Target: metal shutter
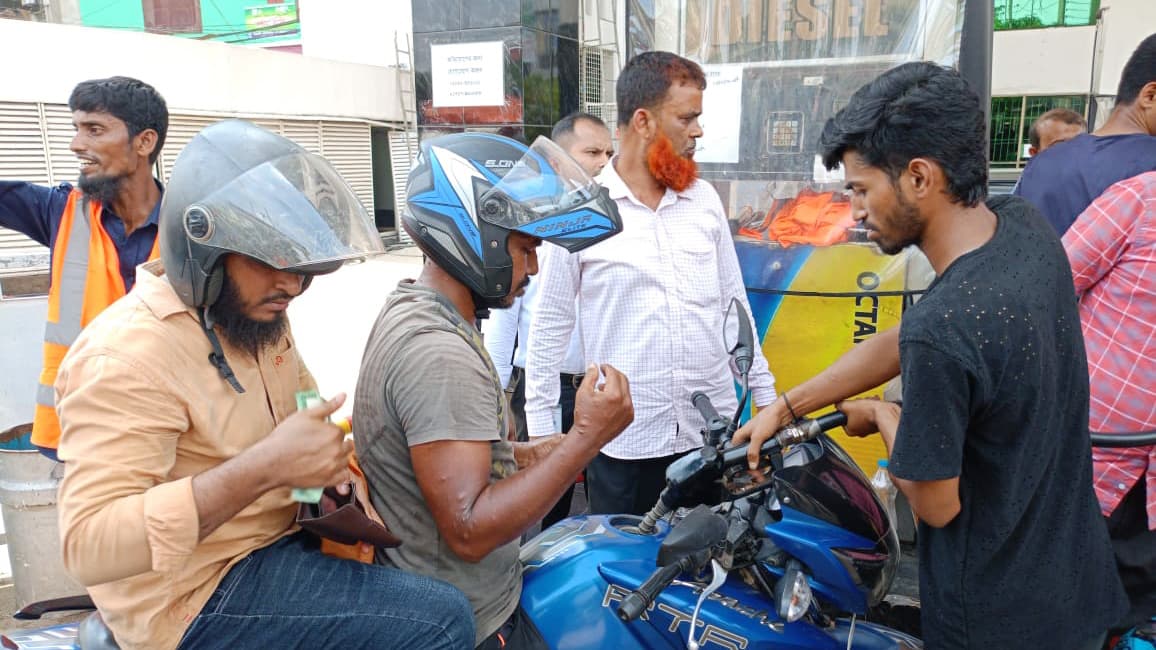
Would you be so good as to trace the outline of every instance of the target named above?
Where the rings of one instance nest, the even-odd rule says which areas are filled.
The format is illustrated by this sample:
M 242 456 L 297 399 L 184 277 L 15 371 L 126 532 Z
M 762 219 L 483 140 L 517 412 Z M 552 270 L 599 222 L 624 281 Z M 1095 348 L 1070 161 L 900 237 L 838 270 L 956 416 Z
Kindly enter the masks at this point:
M 322 154 L 320 122 L 312 121 L 295 121 L 283 120 L 281 124 L 281 134 L 297 143 L 311 153 Z
M 163 180 L 166 184 L 171 175 L 173 166 L 180 153 L 196 134 L 209 125 L 220 120 L 220 118 L 198 116 L 170 114 L 169 126 L 160 161 L 162 165 L 163 175 Z
M 412 239 L 402 226 L 402 212 L 407 209 L 406 204 L 407 183 L 414 156 L 418 149 L 418 136 L 414 133 L 402 131 L 391 131 L 389 135 L 389 143 L 394 186 L 398 239 L 400 243 L 413 244 Z
M 65 104 L 0 103 L 0 179 L 25 181 L 46 185 L 77 181 L 80 165 L 69 147 L 74 133 L 70 112 Z M 374 210 L 372 156 L 370 126 L 363 122 L 284 120 L 265 118 L 250 120 L 255 124 L 293 140 L 307 150 L 325 156 L 350 185 L 372 218 Z M 189 141 L 206 126 L 229 117 L 171 114 L 167 137 L 159 158 L 163 182 L 168 183 L 175 161 Z M 45 249 L 19 233 L 0 228 L 0 251 L 16 249 Z M 409 167 L 406 162 L 399 177 L 404 180 L 400 195 L 404 202 L 404 183 Z
M 274 119 L 255 119 L 246 119 L 250 122 L 275 134 L 282 134 L 282 124 L 280 120 Z
M 34 103 L 0 103 L 0 179 L 24 181 L 47 185 L 52 182 L 47 158 L 45 154 L 44 139 L 39 105 Z M 18 249 L 25 251 L 31 249 L 37 252 L 46 250 L 34 241 L 14 231 L 0 228 L 0 250 L 5 252 Z
M 165 144 L 162 150 L 161 161 L 164 176 L 162 180 L 167 183 L 171 175 L 172 167 L 180 153 L 192 138 L 204 128 L 217 122 L 233 118 L 229 116 L 200 116 L 172 114 Z M 281 134 L 281 124 L 279 120 L 261 119 L 250 119 L 251 122 L 274 133 Z
M 51 180 L 53 185 L 65 182 L 76 184 L 79 178 L 79 161 L 69 147 L 76 132 L 72 122 L 72 114 L 67 105 L 57 104 L 43 104 L 43 111 Z
M 373 171 L 370 127 L 367 123 L 326 121 L 321 123 L 321 142 L 323 155 L 343 177 L 358 197 L 372 219 L 374 215 Z

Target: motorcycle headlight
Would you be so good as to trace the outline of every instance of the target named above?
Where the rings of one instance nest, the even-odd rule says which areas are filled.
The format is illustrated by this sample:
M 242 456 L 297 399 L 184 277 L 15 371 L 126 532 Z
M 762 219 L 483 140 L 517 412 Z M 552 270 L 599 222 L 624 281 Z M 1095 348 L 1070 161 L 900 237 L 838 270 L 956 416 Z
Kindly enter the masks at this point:
M 776 583 L 775 592 L 778 614 L 783 619 L 788 622 L 793 622 L 799 619 L 809 610 L 812 600 L 812 592 L 801 566 L 797 561 L 790 561 L 781 579 Z

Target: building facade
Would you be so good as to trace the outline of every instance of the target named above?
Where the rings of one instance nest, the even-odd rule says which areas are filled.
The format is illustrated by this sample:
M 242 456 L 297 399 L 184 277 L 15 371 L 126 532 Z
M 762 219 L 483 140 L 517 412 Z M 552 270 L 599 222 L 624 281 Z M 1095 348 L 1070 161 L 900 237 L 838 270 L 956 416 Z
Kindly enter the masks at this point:
M 995 0 L 992 77 L 991 162 L 993 169 L 1019 169 L 1027 163 L 1028 130 L 1036 117 L 1053 108 L 1071 108 L 1084 115 L 1093 127 L 1102 123 L 1112 108 L 1122 68 L 1139 41 L 1156 31 L 1156 3 L 1151 0 Z
M 295 140 L 306 149 L 326 156 L 348 181 L 370 213 L 392 219 L 393 197 L 389 154 L 383 133 L 402 128 L 403 117 L 398 92 L 398 68 L 340 62 L 267 50 L 145 33 L 0 19 L 0 54 L 10 53 L 10 61 L 21 51 L 42 53 L 36 66 L 12 66 L 0 91 L 0 177 L 50 185 L 76 181 L 79 169 L 69 146 L 74 131 L 66 102 L 75 83 L 87 79 L 119 75 L 136 77 L 154 85 L 166 99 L 170 112 L 170 129 L 156 172 L 163 183 L 183 146 L 202 128 L 213 121 L 235 117 L 247 119 Z M 0 274 L 22 273 L 47 265 L 46 251 L 17 233 L 0 229 Z M 385 150 L 373 154 L 375 141 Z M 75 52 L 99 53 L 78 58 Z

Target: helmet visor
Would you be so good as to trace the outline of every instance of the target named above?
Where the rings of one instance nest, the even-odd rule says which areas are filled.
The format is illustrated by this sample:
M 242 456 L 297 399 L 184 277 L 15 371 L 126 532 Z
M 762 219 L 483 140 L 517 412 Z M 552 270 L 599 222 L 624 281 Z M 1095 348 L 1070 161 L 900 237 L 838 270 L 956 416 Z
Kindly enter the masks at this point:
M 523 156 L 502 179 L 482 196 L 481 205 L 485 206 L 488 198 L 504 197 L 518 205 L 521 209 L 502 210 L 490 215 L 483 210 L 482 218 L 495 225 L 509 229 L 516 229 L 538 220 L 568 212 L 586 203 L 598 195 L 599 186 L 559 145 L 540 135 Z
M 302 152 L 279 157 L 252 168 L 223 187 L 189 206 L 185 213 L 185 228 L 190 239 L 202 244 L 255 258 L 277 269 L 308 273 L 324 273 L 336 270 L 344 261 L 364 258 L 384 251 L 372 221 L 353 192 L 338 173 L 322 157 Z
M 577 252 L 622 231 L 621 218 L 616 206 L 604 188 L 597 184 L 567 153 L 551 140 L 540 136 L 507 174 L 483 194 L 480 201 L 480 218 L 497 226 L 547 240 L 572 252 Z

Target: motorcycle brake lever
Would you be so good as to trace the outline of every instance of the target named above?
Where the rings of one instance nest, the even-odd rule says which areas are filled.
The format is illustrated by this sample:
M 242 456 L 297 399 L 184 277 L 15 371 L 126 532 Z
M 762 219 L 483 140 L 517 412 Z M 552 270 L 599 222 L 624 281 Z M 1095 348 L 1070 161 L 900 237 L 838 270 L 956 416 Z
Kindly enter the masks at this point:
M 693 614 L 688 635 L 688 650 L 699 650 L 700 646 L 694 638 L 697 624 L 697 619 L 700 612 L 701 608 L 708 596 L 718 590 L 727 579 L 728 571 L 717 559 L 711 559 L 712 571 L 712 579 L 708 586 L 701 592 L 697 601 Z

